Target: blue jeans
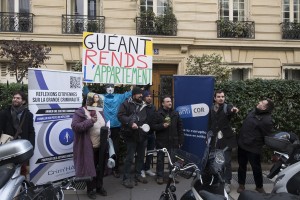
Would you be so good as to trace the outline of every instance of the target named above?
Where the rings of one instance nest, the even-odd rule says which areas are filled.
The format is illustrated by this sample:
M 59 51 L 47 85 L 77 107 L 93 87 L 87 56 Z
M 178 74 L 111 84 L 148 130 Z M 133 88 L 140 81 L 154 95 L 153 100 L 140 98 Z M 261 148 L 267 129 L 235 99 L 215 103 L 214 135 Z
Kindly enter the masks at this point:
M 147 151 L 149 150 L 153 150 L 155 147 L 155 134 L 153 133 L 149 134 L 148 133 L 147 147 Z M 146 156 L 146 160 L 144 164 L 144 170 L 146 171 L 150 169 L 150 165 L 152 161 L 153 155 L 151 154 Z
M 147 140 L 146 140 L 142 142 L 138 142 L 131 140 L 125 140 L 127 148 L 127 151 L 125 159 L 124 167 L 124 171 L 123 180 L 129 179 L 131 177 L 130 175 L 131 169 L 131 165 L 133 161 L 135 153 L 137 154 L 135 161 L 135 176 L 139 176 L 141 175 L 141 171 L 143 168 L 145 152 L 145 149 Z

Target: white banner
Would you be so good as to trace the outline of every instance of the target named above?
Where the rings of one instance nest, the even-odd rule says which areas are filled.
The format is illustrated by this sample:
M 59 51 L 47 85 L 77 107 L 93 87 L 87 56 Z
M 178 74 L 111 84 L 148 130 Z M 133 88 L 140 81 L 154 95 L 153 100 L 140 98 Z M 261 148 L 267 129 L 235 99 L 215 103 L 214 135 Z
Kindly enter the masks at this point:
M 34 116 L 34 125 L 36 136 L 36 145 L 34 150 L 34 154 L 30 161 L 30 178 L 33 183 L 38 184 L 59 180 L 75 175 L 75 172 L 73 160 L 73 140 L 74 136 L 71 127 L 72 118 L 75 110 L 81 106 L 82 98 L 82 73 L 61 71 L 33 69 L 29 69 L 28 74 L 28 88 L 29 108 Z
M 83 34 L 82 70 L 85 82 L 96 83 L 105 83 L 137 85 L 143 85 L 152 84 L 152 70 L 153 48 L 153 38 L 131 36 L 85 32 Z

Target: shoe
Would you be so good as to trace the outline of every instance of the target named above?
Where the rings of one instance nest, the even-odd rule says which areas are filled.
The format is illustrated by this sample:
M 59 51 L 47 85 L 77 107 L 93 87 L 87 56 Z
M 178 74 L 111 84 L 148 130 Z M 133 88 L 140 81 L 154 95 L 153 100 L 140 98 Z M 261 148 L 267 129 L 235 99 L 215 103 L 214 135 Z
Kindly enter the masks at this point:
M 97 187 L 96 192 L 102 196 L 107 196 L 107 191 L 102 187 L 103 188 L 98 188 Z
M 148 183 L 147 179 L 141 176 L 136 176 L 135 178 L 136 182 L 140 182 L 144 184 Z
M 158 185 L 159 184 L 160 185 L 164 183 L 164 181 L 162 177 L 157 177 L 156 181 Z
M 148 169 L 145 173 L 150 176 L 155 176 L 156 174 L 149 169 L 149 171 Z
M 91 199 L 96 199 L 97 197 L 95 191 L 89 191 L 88 193 L 87 191 L 87 196 Z
M 256 191 L 260 193 L 266 193 L 263 187 L 259 188 L 255 188 Z
M 115 171 L 112 171 L 114 177 L 116 178 L 120 178 L 120 174 L 117 170 L 113 170 Z
M 230 185 L 229 183 L 225 183 L 225 184 L 224 188 L 227 194 L 230 193 L 231 190 Z
M 239 184 L 239 186 L 237 190 L 237 193 L 241 193 L 245 190 L 245 186 L 241 184 Z
M 133 188 L 133 185 L 130 179 L 126 179 L 124 180 L 123 180 L 122 184 L 127 188 Z
M 141 177 L 146 178 L 146 175 L 144 170 L 142 170 L 141 173 Z

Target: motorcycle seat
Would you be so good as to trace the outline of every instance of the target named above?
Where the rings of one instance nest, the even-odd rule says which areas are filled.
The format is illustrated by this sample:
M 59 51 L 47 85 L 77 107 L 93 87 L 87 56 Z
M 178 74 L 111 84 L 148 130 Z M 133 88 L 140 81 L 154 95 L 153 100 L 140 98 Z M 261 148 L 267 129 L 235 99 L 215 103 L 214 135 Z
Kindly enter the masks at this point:
M 13 175 L 16 169 L 16 168 L 15 164 L 11 163 L 10 163 L 0 166 L 0 189 L 6 184 Z
M 299 200 L 299 196 L 287 193 L 267 193 L 265 194 L 259 193 L 252 191 L 245 190 L 239 195 L 238 200 L 273 200 Z

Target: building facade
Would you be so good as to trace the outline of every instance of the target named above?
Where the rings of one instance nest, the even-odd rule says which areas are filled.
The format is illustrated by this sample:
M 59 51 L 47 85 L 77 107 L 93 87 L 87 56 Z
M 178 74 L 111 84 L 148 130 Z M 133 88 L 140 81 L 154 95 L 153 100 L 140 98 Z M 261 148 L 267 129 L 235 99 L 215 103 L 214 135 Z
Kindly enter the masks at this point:
M 300 79 L 300 0 L 170 0 L 53 0 L 49 1 L 39 0 L 1 0 L 0 9 L 0 40 L 30 40 L 37 43 L 46 44 L 51 47 L 50 59 L 46 61 L 46 68 L 56 70 L 71 70 L 76 63 L 81 60 L 82 44 L 82 32 L 86 31 L 125 35 L 140 35 L 152 37 L 154 44 L 153 71 L 153 84 L 152 88 L 155 92 L 162 93 L 172 90 L 172 83 L 171 78 L 173 74 L 185 75 L 187 56 L 192 55 L 198 55 L 216 53 L 222 55 L 224 63 L 233 69 L 232 74 L 232 80 L 242 80 L 251 78 L 276 79 Z M 9 74 L 7 68 L 1 65 L 6 60 L 0 60 L 1 70 L 1 82 L 14 81 L 14 77 Z M 158 18 L 154 20 L 153 13 Z

